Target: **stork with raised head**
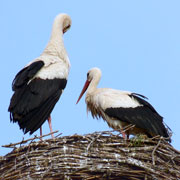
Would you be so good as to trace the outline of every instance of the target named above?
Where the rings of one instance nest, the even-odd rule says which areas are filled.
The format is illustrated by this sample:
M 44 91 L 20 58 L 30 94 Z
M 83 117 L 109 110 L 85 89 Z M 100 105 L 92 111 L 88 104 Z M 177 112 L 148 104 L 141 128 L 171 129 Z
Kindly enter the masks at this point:
M 108 88 L 96 88 L 99 82 L 101 77 L 101 70 L 98 68 L 93 68 L 88 71 L 87 75 L 87 79 L 83 89 L 77 101 L 77 104 L 81 98 L 86 90 L 87 90 L 86 96 L 85 100 L 87 105 L 87 110 L 91 112 L 92 116 L 98 118 L 102 117 L 108 124 L 112 128 L 121 132 L 124 138 L 128 138 L 130 134 L 136 135 L 139 134 L 144 134 L 149 137 L 153 137 L 157 135 L 163 136 L 163 137 L 167 138 L 169 142 L 171 142 L 170 133 L 163 123 L 163 118 L 156 111 L 151 104 L 144 100 L 146 97 L 142 95 L 125 91 L 116 90 Z M 129 125 L 133 126 L 127 130 L 126 133 L 122 130 Z
M 49 127 L 52 134 L 51 113 L 55 105 L 59 99 L 66 85 L 69 72 L 70 64 L 68 56 L 64 46 L 63 39 L 63 34 L 70 28 L 71 24 L 71 18 L 66 14 L 59 14 L 55 18 L 50 39 L 45 49 L 41 55 L 37 58 L 32 61 L 21 70 L 17 74 L 14 79 L 12 85 L 12 89 L 14 92 L 13 96 L 12 96 L 8 110 L 10 113 L 10 120 L 18 123 L 20 128 L 25 133 L 29 132 L 31 134 L 40 128 L 40 134 L 42 137 L 42 125 L 47 119 L 48 121 Z

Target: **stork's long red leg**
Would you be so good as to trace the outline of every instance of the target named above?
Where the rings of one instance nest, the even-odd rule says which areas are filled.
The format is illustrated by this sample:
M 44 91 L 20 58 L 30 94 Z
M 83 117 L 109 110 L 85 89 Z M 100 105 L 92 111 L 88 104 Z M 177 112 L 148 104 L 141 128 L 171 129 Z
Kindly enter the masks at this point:
M 40 128 L 40 137 L 42 137 L 42 125 Z
M 51 116 L 48 117 L 48 122 L 50 130 L 51 133 L 53 132 L 52 127 L 51 120 Z M 54 138 L 54 134 L 52 134 L 51 135 L 52 137 L 53 138 Z
M 42 140 L 42 125 L 40 128 L 40 140 Z
M 120 132 L 122 135 L 124 140 L 128 139 L 128 137 L 122 128 L 121 130 L 120 128 Z
M 124 139 L 126 140 L 127 137 L 126 136 L 125 132 L 123 130 L 121 131 L 123 138 Z

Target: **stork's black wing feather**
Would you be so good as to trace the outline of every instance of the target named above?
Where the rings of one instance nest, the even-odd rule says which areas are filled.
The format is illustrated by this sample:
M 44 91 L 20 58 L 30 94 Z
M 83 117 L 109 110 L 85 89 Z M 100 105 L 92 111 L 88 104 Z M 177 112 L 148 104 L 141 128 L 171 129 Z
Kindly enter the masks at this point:
M 160 116 L 153 106 L 145 100 L 143 99 L 148 99 L 148 98 L 140 94 L 134 93 L 133 93 L 129 95 L 132 99 L 133 98 L 140 103 L 140 104 L 145 106 L 152 110 L 152 111 Z M 139 96 L 141 97 L 138 97 Z
M 139 128 L 145 129 L 149 135 L 150 134 L 158 135 L 169 138 L 169 133 L 167 129 L 164 125 L 162 116 L 160 116 L 154 108 L 153 106 L 143 99 L 139 97 L 138 98 L 139 94 L 130 94 L 129 96 L 133 99 L 139 102 L 140 106 L 134 107 L 130 107 L 126 108 L 122 107 L 108 108 L 105 110 L 105 112 L 109 117 L 114 118 L 127 123 L 132 124 Z
M 13 91 L 14 91 L 19 88 L 23 86 L 24 84 L 28 83 L 29 80 L 34 77 L 35 74 L 44 66 L 44 62 L 42 61 L 37 61 L 35 62 L 34 62 L 28 66 L 24 68 L 20 71 L 17 74 L 14 79 L 12 83 L 12 87 Z

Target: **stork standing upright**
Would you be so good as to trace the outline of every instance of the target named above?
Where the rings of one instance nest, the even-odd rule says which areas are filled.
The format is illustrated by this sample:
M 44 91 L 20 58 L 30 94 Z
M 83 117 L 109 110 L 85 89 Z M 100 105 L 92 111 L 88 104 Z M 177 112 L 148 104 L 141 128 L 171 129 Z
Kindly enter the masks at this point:
M 63 39 L 63 34 L 70 28 L 71 24 L 71 18 L 66 14 L 59 14 L 55 18 L 50 39 L 44 51 L 39 57 L 32 61 L 21 70 L 17 74 L 14 79 L 12 85 L 12 89 L 14 92 L 13 96 L 12 96 L 8 110 L 10 113 L 10 121 L 17 122 L 24 133 L 30 132 L 30 134 L 34 133 L 38 129 L 40 128 L 40 134 L 42 137 L 42 125 L 47 119 L 48 121 L 49 127 L 52 134 L 51 113 L 55 105 L 59 99 L 66 85 L 69 72 L 70 64 L 68 56 L 64 46 Z
M 170 133 L 163 123 L 163 119 L 152 106 L 148 102 L 144 100 L 146 97 L 142 95 L 136 93 L 132 93 L 127 91 L 123 91 L 106 88 L 96 88 L 99 82 L 101 77 L 101 70 L 98 68 L 93 68 L 87 72 L 87 80 L 81 93 L 77 101 L 77 104 L 81 98 L 86 90 L 87 90 L 86 96 L 85 100 L 87 105 L 87 110 L 91 112 L 92 116 L 98 118 L 102 117 L 108 124 L 112 128 L 121 132 L 124 138 L 129 138 L 130 133 L 134 135 L 140 134 L 144 134 L 148 136 L 148 137 L 152 137 L 158 135 L 162 136 L 168 139 L 169 142 L 171 142 Z M 130 124 L 134 126 L 125 132 L 127 133 L 123 132 L 124 128 Z

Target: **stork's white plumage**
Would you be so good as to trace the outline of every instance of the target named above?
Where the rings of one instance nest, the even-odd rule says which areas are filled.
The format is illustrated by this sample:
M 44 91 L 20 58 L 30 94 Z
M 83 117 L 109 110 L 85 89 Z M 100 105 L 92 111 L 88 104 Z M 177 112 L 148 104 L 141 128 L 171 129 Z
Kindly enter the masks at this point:
M 20 129 L 23 129 L 24 133 L 30 132 L 31 134 L 41 127 L 43 123 L 47 120 L 49 124 L 50 130 L 52 133 L 51 117 L 51 113 L 55 105 L 59 99 L 66 85 L 69 72 L 70 64 L 68 56 L 64 46 L 62 35 L 71 27 L 71 18 L 66 14 L 60 14 L 56 16 L 53 24 L 51 38 L 42 54 L 37 58 L 24 67 L 15 77 L 12 84 L 12 88 L 14 92 L 13 96 L 12 96 L 8 110 L 10 113 L 10 119 L 14 122 L 18 122 Z M 41 134 L 42 136 L 42 129 L 40 129 Z
M 162 136 L 168 139 L 168 141 L 171 141 L 170 137 L 170 133 L 163 123 L 163 119 L 152 106 L 148 102 L 144 100 L 146 97 L 142 95 L 136 93 L 132 93 L 127 91 L 123 91 L 106 88 L 96 88 L 99 82 L 101 77 L 101 72 L 99 68 L 93 68 L 87 72 L 87 80 L 77 102 L 77 104 L 87 89 L 86 98 L 87 110 L 91 112 L 92 116 L 98 118 L 102 117 L 108 124 L 112 128 L 121 132 L 125 139 L 127 133 L 127 138 L 131 134 L 145 134 L 149 137 L 152 137 L 158 135 Z M 130 128 L 126 132 L 126 135 L 123 131 L 124 128 L 130 125 L 134 125 Z

